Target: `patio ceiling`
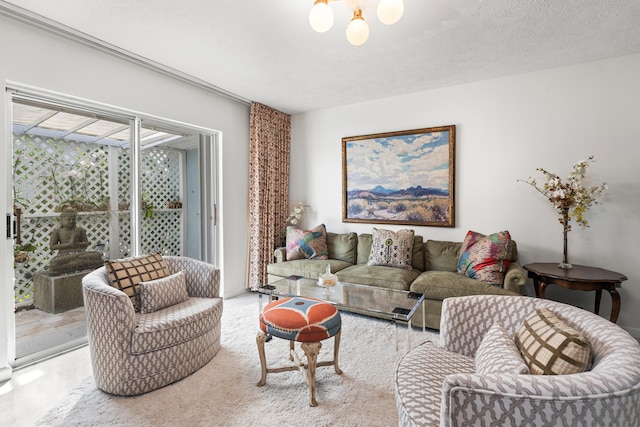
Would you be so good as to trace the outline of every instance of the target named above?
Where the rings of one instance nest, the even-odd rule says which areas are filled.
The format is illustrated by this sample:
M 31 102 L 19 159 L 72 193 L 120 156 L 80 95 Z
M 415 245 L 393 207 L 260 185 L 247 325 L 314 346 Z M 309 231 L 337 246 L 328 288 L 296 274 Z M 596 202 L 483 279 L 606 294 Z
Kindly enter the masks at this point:
M 12 112 L 13 132 L 19 135 L 26 134 L 52 138 L 110 145 L 120 147 L 125 147 L 129 145 L 130 137 L 130 124 L 126 121 L 116 121 L 89 114 L 82 114 L 33 105 L 14 102 Z M 184 142 L 188 135 L 167 132 L 142 125 L 141 131 L 141 142 L 142 148 L 149 148 L 153 146 L 169 144 L 172 148 L 190 149 L 179 142 Z

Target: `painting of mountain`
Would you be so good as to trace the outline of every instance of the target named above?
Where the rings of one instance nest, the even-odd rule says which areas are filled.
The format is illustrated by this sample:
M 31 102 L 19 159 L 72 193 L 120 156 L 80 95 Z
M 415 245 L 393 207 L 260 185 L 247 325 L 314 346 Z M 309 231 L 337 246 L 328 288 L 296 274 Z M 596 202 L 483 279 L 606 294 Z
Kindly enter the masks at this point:
M 455 125 L 441 127 L 343 138 L 343 222 L 363 222 L 454 227 L 455 223 L 454 206 Z

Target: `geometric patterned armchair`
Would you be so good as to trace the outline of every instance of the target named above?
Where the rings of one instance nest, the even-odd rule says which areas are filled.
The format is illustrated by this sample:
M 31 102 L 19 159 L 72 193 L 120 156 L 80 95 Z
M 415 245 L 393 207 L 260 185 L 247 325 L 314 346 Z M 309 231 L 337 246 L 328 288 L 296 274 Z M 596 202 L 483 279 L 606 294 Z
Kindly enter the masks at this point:
M 105 392 L 117 395 L 129 396 L 144 393 L 177 381 L 201 368 L 215 356 L 220 348 L 220 320 L 223 308 L 223 300 L 219 296 L 220 279 L 219 270 L 210 264 L 186 257 L 163 256 L 170 275 L 184 270 L 186 281 L 186 295 L 184 301 L 146 314 L 137 313 L 129 296 L 124 292 L 112 286 L 104 266 L 86 275 L 82 280 L 90 351 L 94 378 L 98 387 Z
M 439 344 L 425 343 L 409 351 L 400 362 L 396 372 L 396 400 L 400 426 L 524 426 L 595 426 L 640 426 L 640 343 L 617 325 L 589 311 L 555 301 L 527 297 L 483 295 L 445 299 L 443 305 Z M 486 333 L 495 322 L 501 324 L 513 339 L 527 316 L 539 308 L 548 308 L 590 341 L 593 357 L 591 369 L 586 372 L 568 375 L 539 375 L 508 373 L 477 373 L 474 357 Z

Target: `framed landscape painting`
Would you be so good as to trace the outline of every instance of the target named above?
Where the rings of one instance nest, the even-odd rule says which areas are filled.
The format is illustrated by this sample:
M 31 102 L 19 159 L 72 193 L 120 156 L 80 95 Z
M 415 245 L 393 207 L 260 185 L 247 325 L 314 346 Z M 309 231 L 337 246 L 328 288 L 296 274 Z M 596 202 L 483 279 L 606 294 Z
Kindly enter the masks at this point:
M 343 174 L 343 222 L 352 222 L 451 227 L 455 227 L 454 191 L 455 161 L 455 125 L 342 138 Z

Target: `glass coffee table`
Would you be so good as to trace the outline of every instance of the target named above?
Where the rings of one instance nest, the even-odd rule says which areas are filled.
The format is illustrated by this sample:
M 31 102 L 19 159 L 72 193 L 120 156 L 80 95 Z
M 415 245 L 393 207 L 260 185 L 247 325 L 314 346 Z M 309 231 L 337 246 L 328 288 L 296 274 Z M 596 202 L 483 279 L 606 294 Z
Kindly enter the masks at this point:
M 422 307 L 423 319 L 425 315 L 424 295 L 406 291 L 389 289 L 372 286 L 340 282 L 335 286 L 328 288 L 324 288 L 318 285 L 318 280 L 303 278 L 296 276 L 292 276 L 259 288 L 259 311 L 262 312 L 263 305 L 262 296 L 267 295 L 272 299 L 296 296 L 307 297 L 325 301 L 335 305 L 338 309 L 390 320 L 396 324 L 396 350 L 398 350 L 398 329 L 400 324 L 407 325 L 407 342 L 410 349 L 412 332 L 411 319 L 417 310 Z

